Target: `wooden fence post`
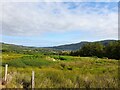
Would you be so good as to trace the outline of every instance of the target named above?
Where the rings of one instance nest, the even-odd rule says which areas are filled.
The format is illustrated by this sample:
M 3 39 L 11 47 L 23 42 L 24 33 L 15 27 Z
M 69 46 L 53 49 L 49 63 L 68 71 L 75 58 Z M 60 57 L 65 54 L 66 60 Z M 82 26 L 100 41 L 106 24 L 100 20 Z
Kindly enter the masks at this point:
M 5 81 L 7 81 L 7 72 L 8 64 L 5 64 Z
M 31 82 L 32 86 L 32 90 L 34 90 L 34 85 L 35 87 L 34 80 L 34 71 L 32 71 L 32 84 Z

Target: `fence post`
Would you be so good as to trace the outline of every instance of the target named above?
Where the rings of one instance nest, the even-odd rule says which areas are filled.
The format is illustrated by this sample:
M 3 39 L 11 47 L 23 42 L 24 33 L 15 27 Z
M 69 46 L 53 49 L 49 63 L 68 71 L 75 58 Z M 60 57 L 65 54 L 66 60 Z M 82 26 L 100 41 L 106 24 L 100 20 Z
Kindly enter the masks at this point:
M 5 64 L 5 81 L 7 81 L 7 72 L 8 64 Z
M 34 71 L 32 71 L 32 90 L 34 90 Z

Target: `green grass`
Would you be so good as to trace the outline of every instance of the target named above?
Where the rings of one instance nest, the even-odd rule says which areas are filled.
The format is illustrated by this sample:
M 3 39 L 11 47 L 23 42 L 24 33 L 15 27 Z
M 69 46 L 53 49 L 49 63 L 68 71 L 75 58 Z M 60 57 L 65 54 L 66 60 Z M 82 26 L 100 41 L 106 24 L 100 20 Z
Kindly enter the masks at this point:
M 51 64 L 51 61 L 49 61 L 42 59 L 32 59 L 20 58 L 20 59 L 8 61 L 3 63 L 3 65 L 7 63 L 9 66 L 14 67 L 26 67 L 30 66 L 33 67 L 31 66 L 36 67 L 46 66 Z
M 38 88 L 91 88 L 117 88 L 118 86 L 118 60 L 108 59 L 103 59 L 92 57 L 79 57 L 67 56 L 49 55 L 51 56 L 39 54 L 35 55 L 13 54 L 9 54 L 10 57 L 7 56 L 9 55 L 3 54 L 2 53 L 3 58 L 2 63 L 2 72 L 4 72 L 4 65 L 7 63 L 9 65 L 8 72 L 10 75 L 13 75 L 13 77 L 12 81 L 8 84 L 7 83 L 6 87 L 11 88 L 16 88 L 14 87 L 21 88 L 26 85 L 28 85 L 28 87 L 31 87 L 30 83 L 31 73 L 34 69 L 35 73 L 35 87 Z M 1 74 L 4 76 L 4 73 Z M 25 84 L 20 84 L 23 83 Z

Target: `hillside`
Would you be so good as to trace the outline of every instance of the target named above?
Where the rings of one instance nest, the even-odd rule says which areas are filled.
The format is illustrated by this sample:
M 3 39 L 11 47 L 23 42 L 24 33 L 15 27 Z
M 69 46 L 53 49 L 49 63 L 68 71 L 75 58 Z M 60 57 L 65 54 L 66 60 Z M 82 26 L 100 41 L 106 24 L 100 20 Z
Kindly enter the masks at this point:
M 82 42 L 73 44 L 67 44 L 58 46 L 48 47 L 42 47 L 44 48 L 40 47 L 31 47 L 19 45 L 9 44 L 4 43 L 0 43 L 1 47 L 2 45 L 2 50 L 5 51 L 19 51 L 17 52 L 21 51 L 25 51 L 23 52 L 27 51 L 31 51 L 30 50 L 38 52 L 58 52 L 60 50 L 71 50 L 69 51 L 74 50 L 78 50 L 79 49 L 84 45 L 88 43 L 92 43 L 93 42 L 83 41 Z M 99 42 L 103 44 L 104 45 L 106 45 L 110 43 L 110 42 L 117 41 L 115 40 L 104 40 L 102 41 L 96 41 L 94 42 Z
M 1 69 L 2 67 L 2 87 L 6 88 L 24 88 L 25 90 L 31 88 L 31 72 L 34 71 L 35 73 L 35 88 L 82 88 L 117 88 L 118 86 L 118 60 L 106 58 L 88 57 L 75 56 L 56 54 L 55 56 L 55 53 L 59 51 L 55 50 L 42 48 L 30 47 L 23 46 L 10 44 L 1 43 L 2 47 L 2 51 L 3 51 L 0 58 L 2 59 L 0 62 L 2 64 L 0 67 Z M 8 64 L 8 75 L 7 79 L 8 79 L 7 83 L 4 83 L 5 69 L 5 64 Z
M 4 53 L 5 52 L 9 53 L 8 52 L 18 53 L 25 54 L 29 54 L 27 53 L 32 54 L 41 53 L 46 54 L 53 53 L 57 53 L 58 51 L 59 50 L 55 50 L 47 48 L 31 47 L 19 45 L 9 44 L 4 43 L 0 43 L 0 46 L 2 46 L 1 50 L 2 49 L 1 51 Z
M 76 56 L 56 55 L 44 55 L 38 52 L 39 53 L 35 53 L 35 52 L 30 54 L 28 53 L 22 54 L 24 53 L 8 52 L 4 52 L 6 53 L 2 53 L 1 57 L 2 59 L 0 63 L 2 64 L 0 67 L 2 70 L 2 80 L 3 78 L 4 80 L 5 64 L 8 64 L 8 77 L 7 77 L 9 81 L 5 84 L 2 85 L 3 88 L 3 86 L 6 88 L 24 88 L 25 90 L 29 90 L 27 89 L 31 88 L 31 74 L 33 70 L 35 73 L 35 88 L 80 88 L 86 88 L 89 90 L 89 88 L 118 88 L 118 60 L 110 59 L 106 59 L 94 57 L 82 57 Z
M 57 46 L 49 47 L 44 47 L 47 48 L 55 49 L 60 50 L 78 50 L 79 49 L 84 45 L 88 43 L 92 43 L 90 42 L 81 42 L 79 43 L 72 44 L 64 45 Z M 110 43 L 110 42 L 117 41 L 115 40 L 104 40 L 102 41 L 96 41 L 94 42 L 99 42 L 103 44 L 104 45 L 106 45 Z

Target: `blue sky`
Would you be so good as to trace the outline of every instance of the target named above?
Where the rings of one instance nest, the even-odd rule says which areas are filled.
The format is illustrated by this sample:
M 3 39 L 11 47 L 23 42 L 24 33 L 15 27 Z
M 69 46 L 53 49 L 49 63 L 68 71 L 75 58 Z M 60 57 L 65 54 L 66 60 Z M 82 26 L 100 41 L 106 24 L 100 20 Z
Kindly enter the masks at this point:
M 83 41 L 93 41 L 109 39 L 118 39 L 118 3 L 116 2 L 33 2 L 29 3 L 27 2 L 21 3 L 15 2 L 17 3 L 4 3 L 3 7 L 2 22 L 2 42 L 3 42 L 22 45 L 29 46 L 35 46 L 39 47 L 54 46 L 66 44 L 75 43 Z

